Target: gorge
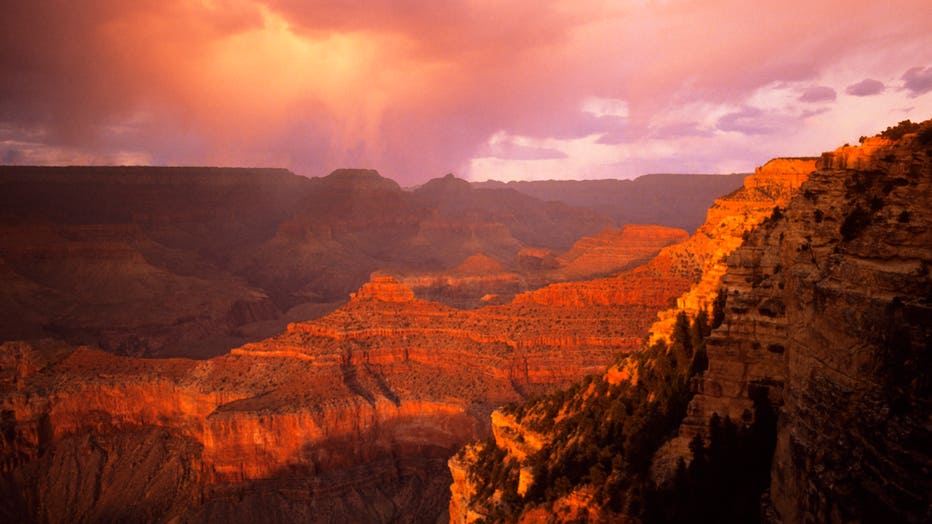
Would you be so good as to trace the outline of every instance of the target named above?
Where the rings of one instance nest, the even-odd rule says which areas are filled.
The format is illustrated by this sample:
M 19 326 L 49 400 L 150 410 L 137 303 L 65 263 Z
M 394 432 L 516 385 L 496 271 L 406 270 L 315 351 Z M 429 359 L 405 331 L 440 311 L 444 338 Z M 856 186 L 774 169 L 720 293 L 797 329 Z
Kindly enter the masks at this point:
M 543 201 L 510 190 L 477 188 L 449 175 L 409 191 L 369 170 L 339 171 L 321 179 L 303 179 L 282 171 L 147 172 L 142 168 L 115 168 L 68 178 L 64 171 L 18 168 L 0 174 L 4 197 L 0 276 L 4 281 L 0 384 L 2 418 L 0 512 L 10 522 L 114 521 L 177 522 L 329 521 L 406 522 L 544 521 L 666 522 L 698 518 L 738 521 L 750 514 L 774 522 L 929 520 L 929 385 L 932 121 L 904 124 L 817 158 L 779 158 L 766 163 L 732 192 L 715 200 L 694 234 L 663 225 L 619 224 L 590 209 Z M 731 431 L 764 450 L 751 491 L 733 490 L 725 505 L 743 514 L 707 507 L 709 493 L 734 487 L 700 468 L 728 458 L 719 438 Z M 93 197 L 68 199 L 70 184 L 91 184 Z M 162 199 L 178 183 L 189 200 Z M 209 205 L 220 194 L 235 206 Z M 133 205 L 120 205 L 133 183 Z

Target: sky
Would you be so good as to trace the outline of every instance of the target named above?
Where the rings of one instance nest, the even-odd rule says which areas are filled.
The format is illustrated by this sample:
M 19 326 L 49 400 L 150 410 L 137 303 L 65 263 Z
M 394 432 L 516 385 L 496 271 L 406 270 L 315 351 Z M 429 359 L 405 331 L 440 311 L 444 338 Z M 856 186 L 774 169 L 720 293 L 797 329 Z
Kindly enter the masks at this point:
M 932 119 L 932 10 L 927 1 L 713 0 L 520 1 L 302 0 L 4 0 L 0 28 L 0 164 L 133 164 L 261 166 L 285 167 L 305 176 L 322 176 L 339 167 L 373 168 L 407 186 L 451 172 L 471 180 L 632 178 L 645 173 L 744 173 L 776 156 L 817 155 L 906 119 Z

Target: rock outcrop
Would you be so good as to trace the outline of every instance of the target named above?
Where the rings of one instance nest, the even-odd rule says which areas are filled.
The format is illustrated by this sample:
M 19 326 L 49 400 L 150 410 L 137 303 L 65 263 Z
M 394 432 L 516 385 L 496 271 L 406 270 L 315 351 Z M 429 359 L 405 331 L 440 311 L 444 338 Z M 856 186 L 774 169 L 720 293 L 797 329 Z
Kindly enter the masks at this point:
M 552 511 L 596 488 L 601 497 L 590 504 L 589 511 L 608 510 L 612 500 L 637 500 L 645 491 L 669 489 L 664 500 L 613 507 L 609 518 L 621 520 L 645 515 L 663 521 L 672 499 L 684 504 L 698 488 L 689 479 L 706 478 L 698 469 L 676 469 L 676 458 L 693 459 L 691 451 L 712 441 L 712 461 L 748 450 L 722 449 L 722 419 L 757 432 L 754 418 L 775 409 L 778 419 L 762 441 L 776 441 L 776 447 L 753 448 L 765 452 L 765 496 L 749 491 L 751 512 L 769 522 L 927 522 L 930 518 L 930 429 L 930 354 L 932 237 L 929 232 L 932 205 L 932 120 L 917 125 L 906 121 L 855 147 L 846 146 L 818 158 L 811 173 L 812 160 L 779 160 L 764 166 L 741 190 L 717 203 L 708 218 L 718 217 L 732 233 L 720 236 L 721 246 L 702 240 L 699 234 L 713 234 L 704 225 L 691 240 L 694 252 L 706 257 L 701 281 L 677 301 L 679 311 L 707 310 L 720 289 L 721 324 L 704 341 L 709 367 L 694 384 L 694 393 L 676 437 L 653 454 L 649 476 L 615 477 L 614 459 L 609 481 L 597 469 L 583 476 L 588 485 L 558 486 L 555 492 L 570 494 L 524 502 L 514 494 L 482 499 L 475 492 L 491 483 L 477 467 L 490 448 L 502 450 L 506 470 L 491 468 L 499 478 L 517 482 L 527 470 L 528 442 L 541 443 L 551 457 L 589 451 L 599 457 L 599 444 L 577 438 L 575 428 L 557 424 L 586 406 L 588 417 L 613 419 L 617 413 L 602 412 L 593 387 L 636 393 L 645 376 L 657 372 L 657 362 L 628 359 L 588 385 L 493 416 L 495 443 L 473 444 L 449 462 L 454 475 L 451 521 L 470 522 L 495 514 L 517 522 L 541 510 Z M 770 205 L 751 197 L 749 214 L 739 213 L 741 199 L 754 194 L 773 196 Z M 669 339 L 670 327 L 661 314 L 658 339 Z M 639 459 L 616 447 L 619 464 Z M 692 499 L 690 508 L 727 503 Z M 719 492 L 741 491 L 747 486 L 719 486 Z M 546 426 L 567 430 L 562 433 L 540 432 Z M 750 227 L 741 226 L 739 216 L 750 220 Z M 556 521 L 575 519 L 570 511 Z
M 586 281 L 619 273 L 649 261 L 663 248 L 687 240 L 686 231 L 659 226 L 641 225 L 627 225 L 617 230 L 607 229 L 592 237 L 583 237 L 562 255 L 543 249 L 523 248 L 515 258 L 510 269 L 500 262 L 483 254 L 472 255 L 451 270 L 403 275 L 402 280 L 421 298 L 438 301 L 461 308 L 468 308 L 507 303 L 523 292 L 533 291 L 553 283 Z M 599 282 L 551 288 L 549 298 L 542 299 L 545 303 L 566 305 L 554 298 L 564 289 L 604 288 L 608 291 L 610 279 Z M 523 295 L 518 301 L 539 300 L 546 292 L 540 295 Z M 627 299 L 615 297 L 604 299 L 604 303 L 619 302 Z
M 932 281 L 927 270 L 932 262 L 932 121 L 895 140 L 896 132 L 868 139 L 859 147 L 844 147 L 822 156 L 802 192 L 779 217 L 753 233 L 746 245 L 733 255 L 725 281 L 728 299 L 726 322 L 710 339 L 710 368 L 691 407 L 687 428 L 712 411 L 733 416 L 756 395 L 764 394 L 771 403 L 781 406 L 770 493 L 775 519 L 786 522 L 848 520 L 922 522 L 929 520 L 929 471 L 932 465 L 927 446 L 929 415 L 929 370 Z
M 639 318 L 652 317 L 655 322 L 643 328 L 650 331 L 654 339 L 669 339 L 679 311 L 686 309 L 694 315 L 700 310 L 709 309 L 718 292 L 726 267 L 726 258 L 741 245 L 746 234 L 771 215 L 776 207 L 785 206 L 815 165 L 815 159 L 776 159 L 763 166 L 746 179 L 743 187 L 717 200 L 708 213 L 706 222 L 686 241 L 663 248 L 650 262 L 612 277 L 577 283 L 554 284 L 516 297 L 515 304 L 555 304 L 570 308 L 585 308 L 595 304 L 608 304 L 635 300 L 645 307 Z M 554 435 L 540 434 L 532 429 L 531 415 L 525 420 L 497 411 L 492 417 L 496 448 L 506 450 L 506 460 L 515 460 L 519 482 L 530 483 L 532 466 L 526 462 L 527 456 L 541 449 Z M 475 459 L 488 445 L 480 443 L 467 448 L 449 462 L 454 480 L 450 509 L 452 522 L 472 522 L 491 515 L 499 501 L 482 499 L 476 496 L 474 483 L 469 481 L 467 472 L 475 468 Z M 603 378 L 606 384 L 637 383 L 641 365 L 625 359 L 620 364 L 609 368 Z M 587 513 L 574 505 L 585 489 L 557 499 L 548 509 L 551 513 L 558 507 L 567 509 L 568 514 L 584 518 Z M 625 517 L 617 512 L 598 517 L 600 509 L 596 508 L 592 518 L 619 519 Z M 573 402 L 580 403 L 589 395 L 583 390 Z M 524 513 L 519 511 L 514 514 L 520 522 Z M 632 322 L 629 318 L 619 317 L 615 321 Z M 536 413 L 535 403 L 528 410 Z

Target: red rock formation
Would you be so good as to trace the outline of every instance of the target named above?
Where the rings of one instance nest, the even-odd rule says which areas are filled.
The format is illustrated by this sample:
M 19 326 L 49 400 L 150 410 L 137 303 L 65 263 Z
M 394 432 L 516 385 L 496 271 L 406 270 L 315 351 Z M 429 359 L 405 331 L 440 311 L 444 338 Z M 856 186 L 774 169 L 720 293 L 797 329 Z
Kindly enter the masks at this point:
M 515 260 L 516 270 L 507 270 L 503 264 L 484 255 L 473 255 L 452 270 L 403 276 L 403 280 L 420 297 L 464 308 L 472 308 L 493 303 L 504 303 L 522 291 L 534 290 L 556 282 L 587 280 L 619 272 L 644 263 L 665 247 L 685 240 L 687 235 L 684 231 L 658 226 L 628 225 L 618 230 L 607 229 L 597 236 L 581 238 L 565 255 L 559 256 L 547 250 L 527 248 L 521 250 Z M 534 302 L 565 306 L 567 289 L 603 295 L 601 301 L 593 299 L 592 304 L 607 304 L 637 301 L 640 296 L 633 278 L 629 278 L 627 291 L 611 290 L 613 279 L 571 286 L 557 287 L 529 295 L 518 295 L 518 303 Z M 667 290 L 659 289 L 665 301 Z M 646 289 L 651 286 L 645 283 L 642 288 Z
M 650 262 L 614 277 L 579 283 L 556 284 L 517 296 L 514 303 L 531 305 L 556 304 L 570 308 L 588 309 L 596 305 L 624 302 L 643 305 L 641 319 L 658 319 L 651 312 L 660 311 L 659 320 L 642 328 L 645 332 L 649 329 L 655 338 L 667 338 L 671 333 L 676 314 L 685 309 L 694 316 L 700 309 L 709 309 L 720 287 L 728 256 L 741 245 L 747 233 L 771 215 L 775 207 L 785 206 L 816 163 L 814 159 L 777 159 L 766 164 L 745 180 L 744 187 L 716 201 L 708 213 L 706 222 L 685 242 L 665 247 Z M 473 522 L 488 515 L 495 502 L 476 499 L 472 482 L 463 480 L 477 449 L 465 451 L 449 463 L 454 480 L 450 509 L 452 522 Z M 509 452 L 507 458 L 518 461 L 525 482 L 532 482 L 528 476 L 530 466 L 522 462 L 528 454 L 528 446 L 540 448 L 551 436 L 534 434 L 527 422 L 496 412 L 492 417 L 496 446 Z M 628 359 L 606 371 L 605 382 L 615 384 L 625 380 L 636 384 L 641 370 Z M 576 502 L 585 492 L 574 492 L 545 509 L 551 514 L 558 507 L 565 507 L 568 513 L 586 518 Z M 688 440 L 680 446 L 669 445 L 660 453 L 665 456 L 675 455 L 671 450 L 685 449 Z M 624 518 L 615 514 L 609 518 Z
M 685 241 L 689 235 L 684 230 L 648 225 L 626 225 L 617 230 L 606 230 L 594 237 L 586 237 L 576 242 L 573 247 L 561 257 L 567 262 L 556 272 L 564 276 L 561 280 L 579 280 L 614 273 L 630 267 L 644 263 L 654 257 L 661 248 Z
M 43 469 L 61 467 L 46 450 L 70 450 L 90 433 L 104 436 L 99 444 L 102 454 L 131 452 L 106 435 L 127 435 L 126 443 L 148 441 L 157 427 L 170 433 L 172 445 L 185 450 L 180 466 L 196 472 L 177 499 L 146 500 L 148 511 L 179 511 L 189 516 L 215 507 L 215 495 L 244 486 L 288 485 L 287 478 L 342 478 L 350 471 L 362 471 L 360 479 L 327 492 L 317 488 L 301 492 L 308 502 L 328 497 L 342 505 L 335 518 L 359 511 L 366 512 L 413 485 L 437 494 L 450 482 L 444 475 L 417 476 L 441 465 L 460 445 L 489 431 L 486 420 L 493 407 L 533 392 L 545 391 L 603 370 L 614 354 L 636 349 L 656 308 L 680 291 L 662 288 L 639 294 L 634 284 L 620 292 L 574 304 L 549 300 L 553 295 L 465 312 L 415 298 L 411 290 L 388 275 L 375 275 L 342 307 L 320 319 L 290 324 L 285 334 L 234 349 L 228 355 L 208 360 L 143 360 L 119 357 L 86 348 L 67 350 L 9 344 L 3 347 L 9 373 L 0 408 L 4 413 L 3 466 L 19 480 L 19 490 L 40 489 L 23 471 L 39 463 Z M 385 477 L 391 489 L 368 500 L 349 504 L 346 490 L 371 491 Z M 102 467 L 97 474 L 127 475 L 119 461 Z M 92 498 L 73 502 L 91 513 L 102 510 Z M 410 496 L 400 502 L 405 508 L 419 500 Z M 73 514 L 63 509 L 48 518 Z M 79 482 L 89 481 L 69 469 Z M 425 511 L 439 511 L 445 502 Z
M 927 303 L 932 284 L 924 268 L 932 264 L 932 237 L 929 232 L 932 192 L 932 122 L 925 122 L 918 135 L 907 134 L 898 140 L 882 137 L 869 138 L 859 147 L 843 147 L 822 156 L 815 171 L 781 217 L 759 228 L 729 260 L 729 269 L 723 280 L 728 296 L 726 321 L 709 342 L 710 362 L 681 433 L 701 432 L 712 412 L 735 417 L 752 406 L 752 397 L 760 395 L 781 408 L 770 484 L 771 516 L 778 521 L 881 520 L 920 522 L 930 519 L 927 471 L 932 462 L 921 442 L 929 432 L 916 421 L 929 419 L 929 407 L 922 397 L 928 372 L 916 368 L 928 352 L 930 316 Z
M 928 471 L 932 468 L 929 447 L 929 341 L 932 312 L 929 307 L 932 280 L 927 268 L 932 265 L 932 120 L 917 125 L 906 121 L 859 146 L 823 154 L 803 184 L 797 161 L 768 164 L 769 168 L 790 169 L 785 177 L 761 168 L 762 180 L 749 180 L 742 190 L 727 198 L 737 205 L 747 192 L 776 195 L 778 198 L 789 197 L 763 222 L 764 202 L 752 198 L 751 207 L 761 209 L 744 216 L 759 224 L 745 235 L 739 248 L 707 249 L 709 265 L 700 282 L 678 302 L 681 307 L 704 304 L 713 296 L 702 289 L 720 285 L 726 298 L 724 322 L 706 340 L 709 368 L 695 384 L 696 393 L 677 437 L 654 454 L 650 479 L 627 479 L 643 488 L 669 481 L 676 457 L 690 457 L 686 442 L 697 434 L 707 440 L 713 414 L 749 426 L 756 413 L 766 413 L 769 407 L 779 407 L 768 492 L 762 500 L 761 515 L 768 522 L 926 522 L 931 518 Z M 525 478 L 528 464 L 520 462 L 533 448 L 555 446 L 549 456 L 598 444 L 578 437 L 571 427 L 568 434 L 531 431 L 540 416 L 542 402 L 492 415 L 496 446 L 507 455 L 496 463 L 519 461 L 500 475 L 510 475 L 520 468 L 519 485 L 533 484 Z M 487 479 L 466 474 L 491 445 L 472 444 L 449 462 L 455 483 L 452 485 L 451 521 L 471 522 L 488 516 L 502 496 L 477 497 L 476 486 L 488 486 Z M 510 509 L 516 522 L 545 510 L 559 522 L 579 517 L 578 511 L 569 509 L 565 516 L 555 514 L 567 501 L 587 495 L 589 486 L 576 486 L 568 495 L 534 508 L 532 503 L 511 500 Z M 607 372 L 602 383 L 637 382 L 656 362 L 629 360 Z M 556 419 L 569 415 L 592 394 L 592 387 L 579 389 L 557 404 Z M 766 439 L 753 429 L 736 447 L 743 448 L 756 438 L 758 449 Z M 713 443 L 711 454 L 748 452 Z M 588 512 L 606 508 L 605 498 L 588 506 Z M 716 269 L 717 253 L 728 254 L 724 268 Z M 697 489 L 680 476 L 676 488 Z M 732 233 L 719 237 L 725 247 L 733 241 Z M 759 494 L 741 503 L 750 502 L 754 513 Z M 715 486 L 719 492 L 746 486 Z M 716 501 L 698 501 L 700 506 L 712 506 Z M 781 197 L 774 184 L 786 188 Z

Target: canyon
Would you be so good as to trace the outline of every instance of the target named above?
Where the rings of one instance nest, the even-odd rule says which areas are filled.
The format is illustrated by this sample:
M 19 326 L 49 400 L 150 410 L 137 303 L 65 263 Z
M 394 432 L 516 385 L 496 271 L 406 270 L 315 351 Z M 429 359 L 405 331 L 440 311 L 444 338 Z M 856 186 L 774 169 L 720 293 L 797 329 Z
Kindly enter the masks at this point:
M 325 177 L 308 179 L 283 170 L 239 168 L 92 167 L 34 167 L 0 166 L 0 327 L 0 341 L 51 337 L 128 356 L 205 358 L 220 355 L 232 347 L 273 336 L 292 322 L 316 318 L 336 308 L 377 270 L 434 281 L 453 278 L 452 293 L 409 281 L 419 296 L 465 307 L 507 302 L 511 296 L 568 276 L 547 274 L 528 268 L 540 253 L 563 253 L 581 238 L 624 225 L 586 208 L 539 200 L 510 189 L 477 189 L 449 174 L 408 192 L 372 170 L 338 170 Z M 498 276 L 484 271 L 478 280 L 466 260 L 475 256 L 495 261 L 506 269 Z M 619 270 L 651 253 L 648 246 L 630 261 L 594 271 Z M 569 278 L 585 278 L 588 273 L 576 271 Z M 697 202 L 682 212 L 709 204 Z M 501 297 L 481 302 L 485 294 Z M 657 250 L 667 242 L 658 238 Z
M 621 224 L 589 210 L 446 176 L 409 191 L 369 170 L 340 170 L 320 179 L 302 179 L 284 171 L 165 168 L 3 168 L 0 257 L 2 336 L 0 351 L 0 517 L 11 522 L 113 521 L 172 522 L 332 521 L 401 522 L 553 521 L 666 522 L 685 518 L 764 522 L 929 521 L 929 357 L 932 172 L 932 122 L 904 123 L 818 158 L 775 158 L 712 203 L 694 234 L 666 225 Z M 753 482 L 729 485 L 700 467 L 731 456 L 741 461 L 753 451 Z M 743 438 L 723 453 L 722 434 Z
M 602 371 L 615 355 L 637 350 L 654 315 L 688 287 L 689 280 L 637 265 L 687 234 L 671 227 L 629 225 L 578 240 L 558 256 L 562 243 L 532 248 L 508 235 L 511 227 L 480 222 L 483 193 L 450 176 L 415 191 L 415 198 L 438 198 L 470 210 L 466 226 L 431 211 L 432 222 L 409 222 L 396 184 L 371 172 L 339 172 L 324 182 L 330 192 L 326 206 L 300 209 L 254 242 L 271 269 L 253 282 L 225 268 L 252 267 L 232 252 L 226 267 L 213 251 L 192 262 L 181 248 L 138 224 L 36 226 L 37 219 L 10 222 L 4 255 L 14 262 L 5 275 L 19 293 L 7 296 L 13 311 L 33 299 L 36 313 L 49 314 L 42 300 L 60 298 L 63 309 L 108 326 L 121 324 L 121 313 L 137 338 L 184 312 L 186 299 L 201 308 L 220 297 L 214 310 L 238 330 L 283 321 L 275 287 L 298 277 L 288 269 L 308 262 L 301 249 L 338 257 L 353 254 L 338 245 L 377 248 L 379 241 L 408 241 L 404 234 L 391 238 L 392 228 L 416 232 L 417 251 L 447 244 L 494 253 L 499 245 L 515 260 L 512 270 L 535 275 L 536 284 L 524 283 L 496 304 L 463 310 L 423 299 L 391 270 L 371 272 L 345 303 L 316 318 L 288 322 L 277 335 L 237 345 L 220 356 L 207 359 L 130 357 L 126 348 L 95 348 L 38 330 L 26 341 L 6 341 L 2 346 L 2 414 L 3 514 L 16 521 L 114 520 L 251 521 L 272 511 L 285 521 L 302 515 L 311 520 L 432 521 L 446 516 L 450 478 L 445 462 L 459 446 L 490 432 L 488 418 L 496 406 L 569 385 L 584 376 Z M 473 254 L 452 272 L 486 278 L 509 267 L 489 255 Z M 528 224 L 540 220 L 549 229 L 560 225 L 543 219 L 538 206 L 564 213 L 567 209 L 517 196 L 527 206 Z M 223 332 L 210 332 L 210 318 L 201 313 L 203 339 L 224 342 Z M 522 209 L 509 204 L 515 195 L 491 191 L 512 217 Z M 155 321 L 142 310 L 151 295 L 163 302 Z M 597 280 L 546 285 L 551 280 L 567 281 L 572 276 L 614 274 Z M 205 184 L 217 183 L 215 172 L 193 174 Z M 359 215 L 356 206 L 386 209 L 385 213 Z M 327 258 L 325 267 L 346 271 L 339 258 Z M 255 174 L 234 170 L 232 186 Z M 190 229 L 201 234 L 210 226 L 195 222 Z M 73 297 L 99 306 L 85 309 Z M 181 346 L 199 343 L 182 337 Z
M 929 396 L 929 343 L 932 240 L 929 235 L 932 171 L 932 120 L 917 124 L 906 121 L 854 146 L 845 146 L 814 159 L 779 159 L 762 166 L 739 191 L 715 203 L 704 226 L 691 239 L 713 252 L 696 284 L 651 329 L 651 347 L 621 360 L 602 375 L 555 395 L 498 410 L 491 416 L 493 439 L 468 445 L 449 462 L 454 480 L 450 510 L 453 523 L 488 519 L 531 523 L 544 518 L 565 521 L 661 522 L 691 520 L 787 522 L 924 522 L 929 520 Z M 707 360 L 694 376 L 682 407 L 684 417 L 653 438 L 654 450 L 641 470 L 626 463 L 641 458 L 618 444 L 602 444 L 589 430 L 569 421 L 593 419 L 616 423 L 616 405 L 656 411 L 668 409 L 658 390 L 643 390 L 652 379 L 683 380 L 663 369 L 682 347 L 691 316 L 697 324 L 710 317 L 711 333 L 691 340 L 707 353 Z M 729 199 L 736 207 L 753 191 L 776 196 L 772 203 L 746 215 L 734 207 L 722 216 L 751 218 L 748 227 L 719 226 L 740 235 L 713 239 L 703 234 Z M 759 468 L 762 489 L 735 496 L 749 485 L 715 484 L 730 471 Z M 552 485 L 546 466 L 566 468 L 550 474 L 569 475 L 579 481 Z M 649 416 L 647 425 L 629 435 L 624 444 L 633 446 L 658 418 Z M 749 451 L 755 460 L 729 465 L 729 454 L 742 461 Z M 716 449 L 729 437 L 737 447 Z M 747 512 L 738 517 L 728 512 L 740 507 Z M 723 468 L 708 474 L 702 467 Z
M 292 323 L 279 336 L 241 346 L 210 360 L 130 358 L 52 341 L 6 343 L 3 347 L 3 455 L 7 514 L 26 520 L 122 518 L 143 514 L 186 520 L 214 519 L 247 521 L 282 490 L 290 492 L 288 504 L 312 509 L 319 518 L 345 519 L 349 515 L 369 515 L 365 520 L 434 521 L 446 506 L 449 477 L 444 468 L 446 460 L 462 444 L 489 432 L 487 420 L 494 406 L 569 384 L 588 374 L 600 372 L 615 354 L 636 349 L 656 310 L 668 304 L 689 283 L 665 280 L 635 269 L 613 278 L 633 281 L 606 291 L 596 284 L 574 293 L 571 283 L 521 294 L 507 305 L 461 310 L 416 298 L 412 290 L 390 276 L 375 274 L 345 305 L 316 320 Z M 142 474 L 185 483 L 141 495 L 131 507 L 115 508 L 100 494 L 113 492 L 120 480 Z M 154 440 L 165 448 L 144 465 L 135 465 L 134 452 Z M 55 491 L 68 481 L 95 489 L 75 493 L 71 499 L 56 499 Z M 92 469 L 82 463 L 86 453 L 99 454 Z M 240 493 L 239 503 L 229 501 L 230 493 Z M 155 458 L 172 455 L 168 463 Z

